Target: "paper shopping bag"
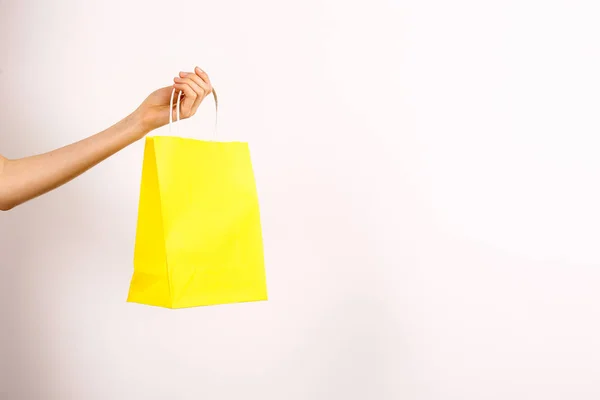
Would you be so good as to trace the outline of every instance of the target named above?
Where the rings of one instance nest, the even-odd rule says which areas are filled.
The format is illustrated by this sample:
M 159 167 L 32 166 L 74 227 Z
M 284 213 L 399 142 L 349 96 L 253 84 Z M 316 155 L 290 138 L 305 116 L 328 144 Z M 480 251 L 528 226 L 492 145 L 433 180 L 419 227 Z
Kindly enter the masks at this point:
M 172 308 L 179 308 L 267 300 L 267 292 L 258 198 L 248 144 L 241 142 L 216 142 L 168 136 L 155 136 L 146 138 L 142 174 L 134 257 L 134 270 L 128 297 L 129 302 Z

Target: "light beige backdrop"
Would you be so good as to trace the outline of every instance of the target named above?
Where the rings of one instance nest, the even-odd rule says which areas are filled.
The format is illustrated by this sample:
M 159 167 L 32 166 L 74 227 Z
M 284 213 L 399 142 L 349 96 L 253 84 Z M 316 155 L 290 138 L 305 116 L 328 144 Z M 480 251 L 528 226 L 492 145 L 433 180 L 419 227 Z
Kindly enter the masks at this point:
M 53 149 L 102 130 L 132 111 L 154 88 L 169 84 L 177 72 L 199 65 L 209 73 L 219 91 L 221 139 L 250 141 L 261 204 L 270 302 L 172 311 L 124 303 L 131 273 L 143 145 L 138 142 L 65 187 L 0 216 L 0 391 L 2 399 L 119 400 L 155 399 L 358 400 L 599 399 L 600 324 L 598 320 L 600 272 L 599 108 L 600 104 L 599 9 L 596 1 L 443 1 L 439 0 L 315 1 L 150 1 L 0 0 L 0 153 L 13 158 Z M 210 137 L 214 114 L 210 98 L 196 117 L 181 124 L 182 136 Z

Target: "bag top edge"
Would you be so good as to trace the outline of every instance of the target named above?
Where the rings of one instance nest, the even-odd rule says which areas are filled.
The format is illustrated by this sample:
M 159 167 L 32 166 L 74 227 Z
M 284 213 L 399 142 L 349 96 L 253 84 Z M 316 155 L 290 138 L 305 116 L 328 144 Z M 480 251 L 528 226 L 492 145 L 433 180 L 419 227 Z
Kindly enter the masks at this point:
M 166 135 L 147 135 L 145 140 L 162 139 L 174 139 L 188 141 L 199 142 L 203 143 L 226 144 L 248 144 L 248 142 L 242 141 L 232 141 L 206 140 L 187 137 L 182 137 Z

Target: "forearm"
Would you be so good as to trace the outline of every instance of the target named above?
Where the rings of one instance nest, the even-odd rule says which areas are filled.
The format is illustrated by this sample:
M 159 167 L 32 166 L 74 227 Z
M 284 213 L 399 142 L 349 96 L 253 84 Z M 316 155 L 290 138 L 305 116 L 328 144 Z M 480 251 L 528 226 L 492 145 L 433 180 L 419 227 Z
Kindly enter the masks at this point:
M 66 183 L 145 135 L 148 129 L 144 127 L 140 118 L 134 113 L 104 131 L 77 142 L 47 153 L 15 160 L 5 160 L 3 167 L 0 172 L 0 209 L 7 210 L 45 193 Z

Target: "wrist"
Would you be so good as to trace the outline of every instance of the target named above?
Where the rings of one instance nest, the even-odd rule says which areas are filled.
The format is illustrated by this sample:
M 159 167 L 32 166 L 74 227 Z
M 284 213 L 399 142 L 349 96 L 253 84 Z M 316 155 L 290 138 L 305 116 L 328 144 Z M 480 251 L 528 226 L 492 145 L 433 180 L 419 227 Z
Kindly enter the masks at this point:
M 126 117 L 125 121 L 126 121 L 130 132 L 138 139 L 140 139 L 154 129 L 149 125 L 151 125 L 140 109 L 137 109 L 127 117 Z

